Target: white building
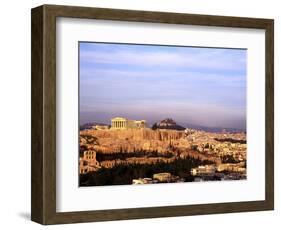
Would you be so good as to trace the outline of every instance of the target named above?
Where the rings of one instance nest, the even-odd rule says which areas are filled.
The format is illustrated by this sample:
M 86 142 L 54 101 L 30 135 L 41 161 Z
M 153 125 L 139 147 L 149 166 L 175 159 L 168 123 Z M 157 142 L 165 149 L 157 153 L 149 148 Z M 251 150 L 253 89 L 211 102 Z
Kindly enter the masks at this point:
M 198 166 L 197 168 L 193 168 L 191 169 L 191 173 L 193 176 L 200 175 L 207 175 L 214 174 L 216 170 L 216 166 L 214 165 L 205 165 L 203 166 Z
M 111 129 L 118 129 L 116 130 L 124 129 L 128 129 L 137 128 L 135 129 L 145 128 L 146 126 L 146 121 L 144 120 L 131 120 L 121 117 L 116 117 L 111 119 Z

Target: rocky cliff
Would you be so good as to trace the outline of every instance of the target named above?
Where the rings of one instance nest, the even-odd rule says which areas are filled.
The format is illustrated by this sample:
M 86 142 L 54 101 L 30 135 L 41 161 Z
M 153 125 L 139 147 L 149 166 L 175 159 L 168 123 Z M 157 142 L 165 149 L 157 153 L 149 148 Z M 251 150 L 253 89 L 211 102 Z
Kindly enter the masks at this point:
M 187 140 L 185 138 L 185 133 L 181 131 L 171 130 L 162 130 L 140 129 L 129 129 L 127 130 L 85 130 L 80 132 L 80 143 L 84 144 L 88 142 L 84 140 L 88 136 L 96 137 L 97 143 L 92 145 L 88 144 L 90 148 L 103 153 L 109 154 L 122 151 L 127 153 L 144 150 L 145 151 L 156 151 L 160 153 L 168 153 L 173 146 L 182 147 L 186 148 L 188 144 Z

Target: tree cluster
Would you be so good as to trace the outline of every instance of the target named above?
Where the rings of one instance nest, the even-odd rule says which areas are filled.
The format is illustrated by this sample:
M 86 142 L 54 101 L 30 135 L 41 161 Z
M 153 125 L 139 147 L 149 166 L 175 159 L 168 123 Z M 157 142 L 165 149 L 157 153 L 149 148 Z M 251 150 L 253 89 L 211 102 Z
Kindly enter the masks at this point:
M 187 156 L 188 157 L 182 158 L 178 158 L 171 162 L 167 162 L 159 161 L 153 164 L 118 164 L 111 168 L 102 168 L 95 172 L 91 172 L 87 174 L 80 175 L 80 186 L 92 186 L 115 185 L 119 185 L 132 184 L 133 179 L 149 177 L 152 178 L 154 173 L 168 172 L 173 175 L 178 176 L 182 178 L 186 181 L 193 181 L 193 177 L 190 173 L 191 168 L 197 167 L 200 165 L 212 164 L 213 162 L 206 160 L 200 160 L 200 159 Z
M 226 142 L 235 143 L 246 144 L 246 140 L 240 140 L 229 138 L 224 138 L 222 139 L 216 138 L 213 139 L 220 142 Z
M 121 149 L 120 150 L 120 151 L 116 153 L 108 154 L 103 153 L 98 151 L 96 154 L 96 157 L 97 161 L 102 162 L 100 161 L 115 160 L 126 160 L 127 158 L 134 157 L 146 157 L 150 158 L 153 157 L 157 157 L 170 158 L 174 156 L 175 155 L 171 152 L 164 153 L 160 153 L 157 151 L 149 151 L 141 150 L 130 152 L 126 152 Z

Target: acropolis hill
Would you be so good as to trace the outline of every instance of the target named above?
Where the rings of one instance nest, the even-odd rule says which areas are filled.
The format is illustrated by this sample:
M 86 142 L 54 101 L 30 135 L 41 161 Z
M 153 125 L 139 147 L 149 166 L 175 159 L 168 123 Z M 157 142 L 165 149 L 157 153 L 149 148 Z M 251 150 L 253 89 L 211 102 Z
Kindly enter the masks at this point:
M 88 167 L 87 170 L 94 171 L 102 167 L 110 168 L 117 164 L 125 163 L 128 164 L 132 163 L 147 164 L 151 164 L 159 161 L 170 162 L 178 158 L 183 158 L 189 156 L 203 160 L 208 160 L 213 162 L 218 165 L 221 164 L 222 157 L 230 155 L 238 161 L 245 161 L 246 157 L 246 133 L 213 133 L 195 130 L 187 129 L 181 131 L 168 129 L 157 129 L 145 128 L 145 121 L 137 121 L 135 127 L 134 121 L 130 119 L 130 127 L 126 129 L 126 122 L 118 117 L 111 122 L 122 121 L 121 123 L 114 123 L 112 128 L 102 126 L 98 126 L 93 128 L 80 131 L 80 155 L 82 162 L 85 158 L 83 154 L 94 153 L 94 162 L 93 167 Z M 120 152 L 127 157 L 120 158 Z
M 115 130 L 86 130 L 80 132 L 81 140 L 81 144 L 86 144 L 86 140 L 83 137 L 88 135 L 96 137 L 98 141 L 98 144 L 92 147 L 97 151 L 110 154 L 110 153 L 119 152 L 121 148 L 123 152 L 131 152 L 141 150 L 153 151 L 157 151 L 163 153 L 167 152 L 170 144 L 175 145 L 179 147 L 186 147 L 185 133 L 180 131 L 170 130 L 152 130 L 147 128 L 145 129 L 137 129 Z

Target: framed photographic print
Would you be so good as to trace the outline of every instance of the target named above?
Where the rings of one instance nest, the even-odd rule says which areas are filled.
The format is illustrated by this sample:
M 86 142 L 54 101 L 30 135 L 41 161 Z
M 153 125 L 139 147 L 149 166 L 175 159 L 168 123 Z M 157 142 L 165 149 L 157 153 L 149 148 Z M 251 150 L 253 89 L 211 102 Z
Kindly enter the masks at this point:
M 43 5 L 32 10 L 32 220 L 42 224 L 52 224 L 162 217 L 267 210 L 274 210 L 274 67 L 273 19 L 263 19 L 171 13 L 50 5 Z

